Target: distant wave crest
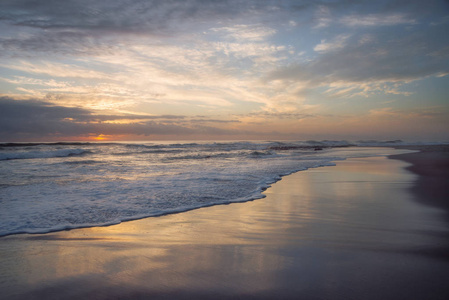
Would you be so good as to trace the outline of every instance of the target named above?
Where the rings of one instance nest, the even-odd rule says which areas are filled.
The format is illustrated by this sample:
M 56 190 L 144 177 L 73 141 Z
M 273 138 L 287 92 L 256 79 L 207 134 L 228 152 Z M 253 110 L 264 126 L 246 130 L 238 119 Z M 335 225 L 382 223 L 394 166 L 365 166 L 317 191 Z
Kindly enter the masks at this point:
M 87 153 L 88 151 L 84 149 L 60 149 L 58 150 L 40 151 L 14 152 L 0 152 L 0 160 L 4 160 L 25 159 L 47 158 L 60 157 L 64 157 L 81 155 Z

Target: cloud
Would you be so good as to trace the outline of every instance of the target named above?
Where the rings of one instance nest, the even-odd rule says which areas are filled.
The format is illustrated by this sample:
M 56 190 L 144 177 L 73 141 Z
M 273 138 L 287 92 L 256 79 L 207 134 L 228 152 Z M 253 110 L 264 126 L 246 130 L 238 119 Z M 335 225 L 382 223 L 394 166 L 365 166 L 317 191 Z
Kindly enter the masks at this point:
M 13 36 L 0 38 L 0 49 L 4 55 L 8 54 L 13 57 L 20 55 L 29 56 L 35 56 L 40 54 L 51 53 L 58 55 L 69 55 L 76 56 L 95 55 L 107 53 L 111 53 L 116 47 L 112 44 L 106 42 L 103 36 L 94 36 L 90 35 L 85 32 L 61 31 L 56 32 L 43 30 L 32 35 Z
M 52 87 L 57 87 L 61 88 L 63 87 L 67 87 L 69 84 L 66 82 L 57 81 L 53 79 L 45 80 L 33 78 L 31 78 L 23 76 L 14 76 L 11 78 L 4 78 L 0 77 L 0 80 L 6 81 L 6 82 L 19 85 L 36 85 Z
M 34 97 L 58 96 L 55 104 L 66 105 L 85 105 L 91 108 L 101 108 L 101 106 L 117 107 L 130 106 L 140 101 L 149 101 L 168 104 L 189 103 L 214 107 L 228 107 L 237 99 L 261 103 L 265 101 L 259 94 L 260 87 L 254 88 L 254 75 L 264 71 L 275 66 L 287 51 L 285 47 L 269 43 L 262 39 L 271 35 L 273 31 L 259 25 L 250 26 L 242 25 L 241 28 L 226 27 L 226 32 L 245 36 L 253 39 L 230 42 L 208 36 L 198 36 L 187 38 L 181 44 L 177 41 L 160 41 L 156 39 L 144 39 L 130 35 L 124 40 L 110 40 L 108 45 L 116 48 L 113 52 L 91 51 L 84 52 L 84 57 L 65 56 L 59 60 L 59 56 L 47 55 L 40 59 L 21 57 L 17 59 L 4 59 L 0 64 L 8 72 L 14 71 L 17 75 L 2 79 L 16 86 L 16 90 Z M 76 42 L 72 47 L 65 45 L 60 47 L 77 48 Z M 50 45 L 42 48 L 52 52 Z M 217 32 L 209 31 L 213 35 Z
M 368 94 L 372 91 L 388 93 L 398 91 L 399 84 L 448 73 L 449 69 L 449 53 L 440 50 L 449 48 L 446 40 L 433 38 L 437 36 L 445 36 L 446 26 L 424 26 L 411 32 L 404 29 L 391 31 L 385 28 L 371 31 L 369 35 L 363 33 L 350 35 L 339 35 L 329 42 L 323 41 L 314 48 L 319 54 L 309 61 L 302 62 L 279 68 L 266 76 L 267 81 L 278 80 L 286 82 L 300 82 L 307 83 L 309 88 L 326 87 L 330 89 L 339 86 L 345 89 L 348 94 L 352 92 Z
M 93 69 L 86 66 L 71 64 L 56 62 L 42 61 L 32 62 L 21 59 L 19 60 L 11 60 L 0 63 L 0 67 L 15 70 L 21 71 L 27 73 L 42 75 L 46 75 L 50 76 L 54 78 L 70 78 L 93 79 L 110 79 L 111 75 L 106 72 L 97 71 Z
M 416 24 L 416 20 L 408 18 L 405 14 L 370 14 L 368 15 L 352 15 L 343 17 L 340 21 L 343 25 L 351 27 L 364 26 L 386 26 L 403 25 L 407 24 L 408 25 Z
M 320 44 L 319 44 L 314 47 L 314 51 L 323 53 L 326 52 L 337 50 L 344 48 L 346 46 L 346 42 L 350 37 L 350 35 L 346 34 L 342 34 L 337 36 L 330 42 L 326 42 L 326 40 L 322 40 Z
M 151 0 L 146 1 L 142 0 L 127 1 L 121 0 L 100 1 L 78 0 L 66 0 L 62 3 L 55 0 L 42 1 L 22 0 L 6 0 L 0 2 L 0 48 L 1 56 L 21 57 L 26 56 L 30 57 L 43 56 L 49 53 L 61 56 L 68 55 L 74 56 L 99 55 L 115 52 L 139 39 L 167 40 L 171 38 L 191 38 L 199 33 L 202 29 L 214 27 L 219 19 L 222 28 L 228 28 L 228 36 L 241 40 L 246 39 L 260 40 L 267 31 L 263 31 L 263 26 L 242 25 L 238 28 L 233 28 L 236 19 L 243 17 L 248 21 L 256 10 L 263 11 L 269 9 L 270 4 L 259 5 L 257 1 L 224 0 L 220 1 L 188 0 L 184 1 L 170 0 L 163 1 Z
M 315 13 L 315 19 L 316 24 L 313 28 L 317 29 L 321 28 L 325 28 L 329 26 L 330 25 L 332 21 L 331 14 L 329 7 L 322 5 L 320 7 L 319 5 Z
M 276 30 L 259 24 L 251 25 L 242 24 L 240 25 L 235 25 L 231 27 L 212 28 L 211 31 L 224 34 L 225 39 L 234 40 L 240 42 L 257 42 L 264 41 L 267 37 L 271 36 L 276 33 Z
M 308 118 L 314 118 L 318 117 L 317 115 L 304 113 L 298 113 L 278 112 L 259 112 L 255 113 L 251 113 L 246 116 L 251 117 L 252 117 L 260 119 L 260 118 L 267 119 L 276 119 L 295 120 L 300 120 Z
M 83 108 L 59 106 L 37 100 L 16 100 L 6 97 L 0 97 L 0 141 L 6 141 L 26 139 L 37 139 L 69 137 L 81 137 L 97 136 L 101 134 L 114 136 L 127 135 L 144 136 L 167 135 L 223 134 L 236 134 L 233 130 L 203 125 L 207 123 L 238 123 L 238 120 L 188 119 L 184 116 L 176 115 L 158 115 L 154 116 L 148 115 L 124 114 L 97 114 L 92 111 Z
M 403 118 L 417 120 L 443 118 L 447 117 L 447 112 L 444 112 L 445 108 L 443 107 L 430 107 L 422 109 L 406 110 L 396 109 L 389 107 L 383 107 L 385 108 L 373 109 L 369 111 L 369 115 L 374 117 L 388 119 L 394 119 Z
M 164 36 L 178 35 L 194 27 L 200 26 L 204 22 L 215 21 L 219 19 L 227 19 L 231 22 L 237 17 L 250 14 L 256 11 L 261 11 L 276 7 L 276 3 L 261 3 L 257 1 L 224 0 L 220 1 L 188 0 L 184 1 L 172 0 L 161 1 L 157 0 L 139 0 L 131 1 L 119 0 L 101 1 L 79 0 L 65 0 L 62 6 L 59 0 L 50 0 L 37 2 L 30 0 L 6 0 L 0 2 L 0 9 L 3 13 L 2 20 L 12 25 L 32 28 L 70 32 L 84 31 L 93 34 L 93 32 L 122 34 L 135 33 L 147 35 Z
M 68 0 L 64 1 L 4 0 L 0 2 L 0 95 L 22 100 L 23 105 L 41 112 L 49 118 L 40 119 L 24 107 L 25 116 L 46 134 L 57 134 L 57 128 L 66 133 L 84 133 L 127 132 L 131 134 L 147 134 L 151 132 L 195 134 L 214 131 L 219 134 L 245 128 L 245 120 L 234 116 L 247 116 L 251 113 L 259 114 L 259 119 L 272 119 L 292 122 L 312 118 L 303 116 L 329 112 L 323 101 L 332 98 L 366 97 L 383 94 L 399 99 L 393 95 L 410 95 L 412 81 L 449 74 L 449 45 L 447 41 L 447 2 L 434 0 L 354 1 L 350 0 L 288 1 L 227 0 L 217 1 L 196 0 L 176 1 L 112 0 L 108 1 Z M 36 99 L 26 105 L 25 98 Z M 84 111 L 71 110 L 82 106 Z M 21 124 L 10 120 L 19 129 Z M 366 104 L 365 111 L 373 108 Z M 198 119 L 198 114 L 207 116 Z
M 192 119 L 188 121 L 191 123 L 239 123 L 242 121 L 236 120 L 230 120 L 212 119 L 207 119 L 209 118 L 202 119 L 198 118 L 200 119 Z
M 70 119 L 76 119 L 85 118 L 89 113 L 85 109 L 77 108 L 55 107 L 39 101 L 31 100 L 16 101 L 8 98 L 2 97 L 0 100 L 0 139 L 5 140 L 19 136 L 23 136 L 44 135 L 62 133 L 70 133 L 70 135 L 76 135 L 81 133 L 81 125 L 68 121 Z

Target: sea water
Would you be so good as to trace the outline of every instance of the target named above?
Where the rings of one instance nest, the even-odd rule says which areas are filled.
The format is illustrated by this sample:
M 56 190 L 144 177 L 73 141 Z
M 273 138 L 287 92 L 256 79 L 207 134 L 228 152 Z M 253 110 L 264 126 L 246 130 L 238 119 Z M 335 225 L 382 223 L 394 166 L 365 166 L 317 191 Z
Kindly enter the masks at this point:
M 258 199 L 263 197 L 263 191 L 283 176 L 310 168 L 333 165 L 335 161 L 348 158 L 395 154 L 405 151 L 382 147 L 365 147 L 370 146 L 390 146 L 402 143 L 397 141 L 384 143 L 368 142 L 351 143 L 343 141 L 309 141 L 305 142 L 257 142 L 143 143 L 72 143 L 0 144 L 0 236 L 18 233 L 41 233 L 74 228 L 115 224 L 123 221 L 184 211 L 207 206 Z

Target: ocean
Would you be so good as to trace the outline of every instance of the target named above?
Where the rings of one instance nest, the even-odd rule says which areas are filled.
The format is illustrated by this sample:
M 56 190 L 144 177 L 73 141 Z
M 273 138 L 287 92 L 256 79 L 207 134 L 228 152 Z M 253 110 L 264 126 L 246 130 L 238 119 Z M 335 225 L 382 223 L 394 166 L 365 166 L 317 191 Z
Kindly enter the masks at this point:
M 335 161 L 353 157 L 383 156 L 408 152 L 388 147 L 405 144 L 400 141 L 381 142 L 369 141 L 354 143 L 343 141 L 252 142 L 139 142 L 125 143 L 0 143 L 0 236 L 21 233 L 43 233 L 68 229 L 116 224 L 124 221 L 185 211 L 208 206 L 253 200 L 264 197 L 262 192 L 283 176 L 306 169 L 333 165 Z

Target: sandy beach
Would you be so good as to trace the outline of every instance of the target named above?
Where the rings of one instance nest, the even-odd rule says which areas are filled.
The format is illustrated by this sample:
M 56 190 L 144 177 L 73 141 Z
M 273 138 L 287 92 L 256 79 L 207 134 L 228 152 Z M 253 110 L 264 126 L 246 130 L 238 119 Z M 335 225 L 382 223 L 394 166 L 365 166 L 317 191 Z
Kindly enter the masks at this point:
M 449 213 L 449 191 L 448 187 L 449 181 L 449 145 L 440 145 L 436 146 L 428 146 L 406 147 L 409 149 L 416 149 L 421 152 L 395 156 L 390 158 L 404 160 L 412 165 L 406 168 L 419 176 L 412 189 L 415 195 L 417 200 L 424 204 L 429 205 L 443 209 Z
M 266 198 L 244 203 L 208 207 L 182 213 L 127 222 L 114 226 L 90 228 L 35 235 L 13 235 L 0 238 L 0 288 L 4 299 L 393 299 L 447 299 L 449 295 L 449 244 L 448 205 L 443 200 L 447 196 L 448 170 L 448 153 L 446 147 L 435 147 L 419 153 L 387 157 L 358 158 L 337 162 L 336 166 L 312 169 L 287 176 L 264 192 Z

